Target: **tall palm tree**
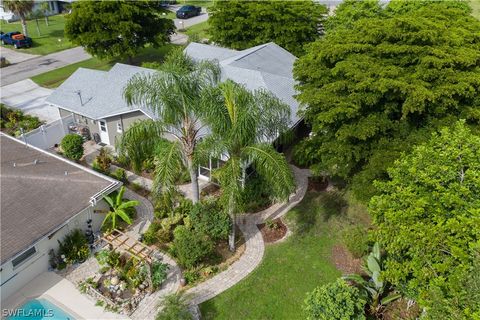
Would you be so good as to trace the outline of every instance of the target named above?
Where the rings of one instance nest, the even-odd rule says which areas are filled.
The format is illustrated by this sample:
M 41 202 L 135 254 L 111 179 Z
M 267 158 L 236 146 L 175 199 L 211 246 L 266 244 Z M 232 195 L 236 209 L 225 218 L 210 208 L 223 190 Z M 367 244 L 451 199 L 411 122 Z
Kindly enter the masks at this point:
M 263 90 L 251 92 L 242 86 L 231 81 L 227 81 L 214 88 L 212 88 L 206 98 L 209 103 L 213 102 L 208 110 L 207 120 L 211 130 L 211 134 L 203 140 L 197 154 L 203 157 L 207 154 L 215 157 L 227 156 L 228 160 L 223 166 L 215 171 L 214 175 L 218 180 L 222 189 L 222 196 L 228 208 L 228 212 L 232 219 L 232 229 L 229 239 L 230 250 L 235 250 L 235 215 L 241 208 L 241 197 L 245 184 L 245 171 L 251 165 L 260 176 L 268 182 L 272 190 L 271 197 L 275 200 L 287 200 L 290 194 L 294 191 L 295 185 L 292 172 L 283 154 L 276 151 L 271 143 L 289 128 L 290 108 L 268 92 Z
M 186 167 L 190 174 L 193 199 L 194 204 L 199 201 L 199 189 L 196 163 L 194 161 L 194 155 L 197 143 L 201 137 L 205 122 L 203 120 L 206 106 L 202 98 L 206 89 L 219 81 L 220 71 L 218 64 L 211 62 L 203 62 L 197 63 L 180 51 L 175 51 L 167 57 L 160 71 L 149 75 L 143 74 L 133 77 L 125 88 L 124 95 L 129 105 L 141 105 L 151 110 L 157 115 L 157 119 L 140 121 L 131 126 L 122 136 L 117 146 L 119 152 L 127 155 L 132 161 L 135 170 L 140 170 L 142 162 L 154 152 L 156 169 L 155 174 L 154 184 L 156 192 L 172 190 L 181 168 Z M 170 137 L 173 143 L 169 144 L 162 143 L 165 137 Z M 159 143 L 165 147 L 158 147 Z
M 26 18 L 28 15 L 32 10 L 34 5 L 34 1 L 32 0 L 3 0 L 3 7 L 9 11 L 20 17 L 21 22 L 22 26 L 22 31 L 25 36 L 28 36 L 28 34 Z
M 139 205 L 139 201 L 136 200 L 124 201 L 123 196 L 125 191 L 125 187 L 123 185 L 115 197 L 106 195 L 105 194 L 104 199 L 108 204 L 111 210 L 107 214 L 103 221 L 102 226 L 108 221 L 111 220 L 111 229 L 115 229 L 116 225 L 117 217 L 118 217 L 129 224 L 133 223 L 132 222 L 128 214 L 129 209 Z

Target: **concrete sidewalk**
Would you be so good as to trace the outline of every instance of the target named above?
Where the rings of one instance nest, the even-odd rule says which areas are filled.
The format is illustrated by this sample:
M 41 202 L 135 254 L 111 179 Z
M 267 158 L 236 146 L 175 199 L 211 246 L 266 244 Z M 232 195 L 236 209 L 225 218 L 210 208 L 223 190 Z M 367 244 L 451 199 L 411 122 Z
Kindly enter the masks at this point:
M 64 66 L 82 61 L 91 58 L 89 54 L 85 52 L 82 47 L 74 47 L 76 48 L 69 49 L 43 56 L 38 57 L 23 61 L 1 69 L 1 86 L 3 86 L 27 79 L 39 74 L 59 68 Z
M 48 123 L 60 119 L 58 108 L 48 105 L 44 100 L 51 94 L 52 90 L 44 88 L 39 86 L 30 79 L 26 79 L 0 88 L 0 101 L 7 106 L 19 109 L 27 114 L 39 117 L 39 119 Z

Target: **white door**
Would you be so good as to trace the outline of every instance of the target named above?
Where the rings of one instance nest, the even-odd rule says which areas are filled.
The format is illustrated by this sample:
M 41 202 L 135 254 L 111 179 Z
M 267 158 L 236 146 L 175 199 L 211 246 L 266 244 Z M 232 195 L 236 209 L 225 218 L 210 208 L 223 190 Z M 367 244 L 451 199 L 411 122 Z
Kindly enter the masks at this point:
M 109 141 L 109 137 L 108 132 L 107 125 L 106 121 L 102 120 L 99 120 L 98 122 L 99 126 L 100 136 L 101 142 L 102 142 L 108 145 L 110 144 Z

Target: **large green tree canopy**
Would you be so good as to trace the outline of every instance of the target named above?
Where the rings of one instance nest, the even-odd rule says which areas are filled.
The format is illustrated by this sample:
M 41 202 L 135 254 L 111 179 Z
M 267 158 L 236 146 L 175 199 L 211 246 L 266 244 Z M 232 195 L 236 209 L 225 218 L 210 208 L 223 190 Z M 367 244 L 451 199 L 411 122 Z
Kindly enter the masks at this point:
M 162 9 L 159 1 L 130 1 L 120 0 L 118 1 L 78 1 L 73 3 L 71 14 L 67 16 L 65 27 L 65 34 L 73 43 L 83 46 L 87 52 L 99 58 L 131 57 L 147 44 L 159 45 L 169 41 L 169 36 L 174 30 L 174 25 L 172 20 L 162 17 Z
M 480 22 L 471 16 L 468 7 L 441 2 L 426 2 L 422 5 L 402 7 L 397 2 L 393 2 L 396 6 L 375 17 L 360 18 L 347 27 L 339 27 L 311 45 L 307 46 L 307 53 L 296 61 L 294 73 L 298 81 L 299 101 L 306 106 L 304 113 L 306 121 L 312 125 L 313 135 L 298 147 L 297 157 L 317 171 L 352 179 L 354 192 L 361 198 L 368 199 L 375 191 L 372 180 L 386 178 L 386 170 L 403 151 L 407 151 L 417 143 L 428 139 L 430 133 L 441 125 L 452 123 L 462 117 L 470 123 L 478 123 L 480 116 Z
M 258 1 L 236 0 L 229 1 L 217 1 L 214 6 L 210 8 L 209 29 L 212 39 L 220 45 L 236 49 L 243 49 L 269 42 L 274 42 L 294 54 L 299 55 L 303 53 L 303 45 L 316 40 L 319 36 L 319 27 L 324 16 L 327 12 L 326 7 L 311 0 L 301 1 L 276 1 L 262 0 Z
M 369 208 L 377 228 L 373 232 L 374 236 L 383 246 L 387 252 L 385 278 L 424 303 L 430 299 L 429 290 L 433 288 L 439 288 L 447 292 L 452 289 L 457 276 L 468 271 L 473 262 L 475 249 L 480 245 L 480 136 L 473 134 L 462 120 L 451 127 L 442 129 L 440 134 L 433 134 L 427 143 L 415 147 L 411 153 L 402 156 L 389 171 L 389 180 L 385 182 L 377 182 L 381 194 L 371 199 Z

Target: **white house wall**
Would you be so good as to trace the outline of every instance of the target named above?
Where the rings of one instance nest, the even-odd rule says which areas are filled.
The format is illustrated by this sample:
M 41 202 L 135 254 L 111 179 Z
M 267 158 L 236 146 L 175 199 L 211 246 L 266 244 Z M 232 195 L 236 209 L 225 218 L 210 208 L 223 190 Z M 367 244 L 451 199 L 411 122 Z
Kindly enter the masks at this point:
M 94 231 L 98 231 L 105 215 L 101 213 L 94 213 L 94 209 L 99 210 L 104 210 L 109 208 L 103 200 L 97 204 L 95 208 L 89 207 L 82 211 L 73 218 L 64 226 L 53 234 L 49 240 L 47 236 L 42 239 L 35 245 L 36 253 L 18 266 L 13 269 L 12 259 L 7 261 L 1 266 L 0 279 L 1 286 L 0 291 L 1 302 L 13 296 L 17 291 L 40 274 L 49 270 L 49 252 L 51 249 L 58 250 L 58 240 L 62 240 L 72 230 L 77 229 L 86 230 L 87 225 L 86 221 L 90 218 L 93 220 L 92 227 Z

